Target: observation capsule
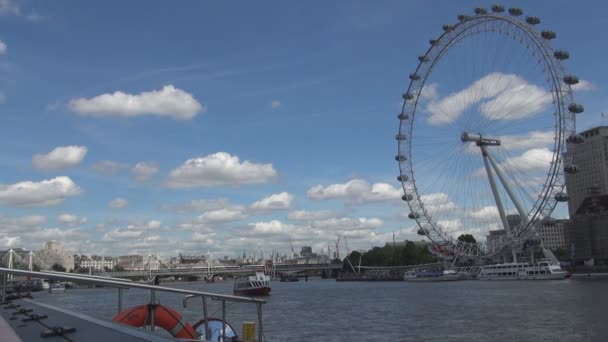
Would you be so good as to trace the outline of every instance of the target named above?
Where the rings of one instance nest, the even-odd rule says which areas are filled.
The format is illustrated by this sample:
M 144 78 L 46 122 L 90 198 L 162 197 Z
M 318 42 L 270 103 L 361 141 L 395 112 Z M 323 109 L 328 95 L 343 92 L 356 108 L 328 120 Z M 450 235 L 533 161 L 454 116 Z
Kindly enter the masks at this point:
M 407 136 L 403 133 L 398 133 L 395 138 L 398 141 L 403 141 L 407 140 Z
M 568 52 L 563 50 L 559 50 L 554 52 L 554 57 L 559 60 L 565 60 L 569 58 L 570 56 Z
M 467 20 L 470 17 L 467 15 L 461 14 L 457 16 L 458 20 L 462 22 L 463 21 Z
M 576 164 L 572 164 L 570 165 L 566 165 L 564 168 L 564 172 L 568 173 L 569 174 L 576 174 L 578 171 L 578 166 Z
M 425 56 L 419 56 L 418 59 L 420 62 L 426 62 L 430 61 L 430 58 L 428 56 L 424 55 Z
M 557 193 L 554 197 L 556 201 L 561 202 L 565 202 L 569 200 L 569 198 L 568 194 L 564 192 L 559 192 L 561 193 Z
M 414 73 L 413 73 L 409 75 L 409 78 L 412 80 L 419 80 L 420 78 L 420 76 L 418 74 Z
M 401 182 L 405 182 L 409 180 L 409 177 L 406 175 L 402 174 L 398 176 L 397 175 L 397 180 Z
M 402 96 L 404 100 L 410 100 L 414 99 L 414 95 L 408 92 L 409 93 L 404 93 Z
M 407 160 L 406 156 L 401 154 L 400 154 L 396 156 L 395 155 L 395 160 L 399 162 L 402 162 Z
M 421 228 L 419 228 L 417 232 L 417 234 L 422 236 L 427 235 L 427 234 L 426 230 L 425 230 Z
M 574 103 L 570 103 L 572 104 L 568 105 L 568 110 L 572 113 L 578 114 L 583 112 L 584 111 L 584 107 L 582 105 Z
M 571 134 L 567 139 L 567 141 L 568 143 L 577 144 L 584 142 L 585 138 L 581 135 L 577 134 Z
M 500 13 L 504 12 L 504 7 L 501 5 L 493 5 L 491 8 L 491 10 L 495 13 Z
M 536 25 L 540 23 L 540 18 L 539 18 L 535 16 L 529 16 L 527 17 L 526 18 L 526 22 L 531 25 Z
M 510 15 L 515 16 L 519 16 L 523 14 L 523 10 L 520 8 L 509 8 L 508 12 L 509 12 Z
M 566 84 L 571 85 L 578 84 L 579 82 L 579 80 L 577 76 L 573 75 L 568 75 L 564 76 L 563 80 Z
M 487 10 L 486 9 L 481 7 L 478 7 L 474 9 L 474 13 L 478 15 L 483 15 L 487 14 Z
M 556 38 L 556 33 L 552 31 L 551 31 L 546 30 L 541 32 L 541 37 L 547 40 L 551 40 Z
M 407 120 L 409 119 L 409 115 L 404 113 L 399 113 L 397 117 L 399 118 L 397 119 L 403 120 Z
M 413 212 L 408 214 L 408 218 L 412 219 L 416 219 L 420 218 L 420 215 L 417 213 Z
M 401 198 L 403 201 L 407 201 L 408 202 L 412 200 L 413 200 L 413 196 L 410 194 L 406 194 L 401 197 Z

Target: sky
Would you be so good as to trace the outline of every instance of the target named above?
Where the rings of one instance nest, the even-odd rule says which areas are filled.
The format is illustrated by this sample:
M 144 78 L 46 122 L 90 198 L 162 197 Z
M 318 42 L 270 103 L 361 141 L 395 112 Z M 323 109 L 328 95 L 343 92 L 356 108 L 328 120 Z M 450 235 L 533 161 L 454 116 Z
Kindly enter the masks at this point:
M 395 240 L 420 240 L 415 222 L 408 219 L 396 163 L 398 119 L 410 75 L 418 65 L 417 57 L 427 51 L 430 39 L 442 34 L 442 25 L 457 22 L 457 13 L 472 13 L 476 6 L 490 7 L 493 2 L 413 1 L 275 1 L 257 2 L 65 1 L 61 2 L 0 0 L 0 248 L 17 247 L 40 250 L 46 240 L 57 239 L 73 252 L 108 255 L 143 254 L 200 254 L 235 255 L 292 251 L 309 244 L 317 253 L 334 246 L 341 233 L 340 249 L 366 249 Z M 461 155 L 473 155 L 467 165 L 446 163 L 455 155 L 411 160 L 420 174 L 416 183 L 429 209 L 454 234 L 470 232 L 481 238 L 497 221 L 495 213 L 484 214 L 492 203 L 477 150 L 468 153 L 459 140 L 458 108 L 486 118 L 472 126 L 483 131 L 484 123 L 499 122 L 496 132 L 513 142 L 535 134 L 545 142 L 552 123 L 539 114 L 552 109 L 542 89 L 542 68 L 529 65 L 530 57 L 508 59 L 509 50 L 488 34 L 461 44 L 439 64 L 427 82 L 413 149 L 421 156 L 444 152 L 442 140 L 423 137 L 449 137 Z M 577 118 L 578 130 L 606 123 L 600 113 L 607 111 L 605 51 L 597 30 L 604 23 L 602 1 L 584 7 L 569 1 L 522 3 L 523 11 L 541 17 L 540 27 L 558 32 L 553 46 L 571 52 L 564 68 L 582 80 L 573 95 L 586 109 Z M 497 160 L 512 170 L 520 182 L 537 177 L 546 167 L 520 168 L 544 157 L 549 147 L 525 143 L 495 152 Z M 538 97 L 524 104 L 519 117 L 501 121 L 488 115 L 504 101 L 537 91 Z M 457 192 L 486 193 L 467 206 L 459 202 Z M 469 97 L 468 103 L 448 101 L 453 94 Z M 524 197 L 535 191 L 538 181 L 521 191 Z M 492 85 L 475 91 L 474 82 L 488 82 Z M 485 182 L 463 182 L 475 175 Z M 520 94 L 504 90 L 519 86 Z M 460 182 L 449 182 L 449 173 Z

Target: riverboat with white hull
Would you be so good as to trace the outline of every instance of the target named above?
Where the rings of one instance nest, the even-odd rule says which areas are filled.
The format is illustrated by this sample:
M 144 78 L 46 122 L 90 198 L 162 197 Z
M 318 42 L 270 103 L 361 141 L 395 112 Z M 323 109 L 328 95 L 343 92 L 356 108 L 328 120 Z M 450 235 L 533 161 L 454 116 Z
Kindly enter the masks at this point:
M 453 270 L 445 270 L 443 271 L 416 271 L 406 272 L 404 276 L 404 281 L 413 282 L 429 282 L 452 281 L 463 280 L 466 278 L 464 274 L 461 274 Z
M 559 264 L 552 263 L 548 260 L 541 260 L 536 263 L 524 262 L 519 262 L 505 263 L 482 266 L 478 277 L 479 280 L 558 280 L 567 278 L 568 272 L 564 271 Z

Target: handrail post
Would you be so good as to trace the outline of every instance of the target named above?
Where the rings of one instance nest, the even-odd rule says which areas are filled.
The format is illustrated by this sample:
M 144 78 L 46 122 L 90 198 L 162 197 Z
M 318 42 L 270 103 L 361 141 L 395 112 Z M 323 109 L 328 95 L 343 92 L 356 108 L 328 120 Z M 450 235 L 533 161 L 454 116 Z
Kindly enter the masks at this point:
M 258 333 L 258 342 L 263 342 L 263 335 L 264 337 L 263 330 L 263 323 L 262 304 L 260 303 L 256 303 L 257 308 L 258 320 L 258 328 L 259 326 Z
M 222 300 L 222 341 L 226 341 L 226 299 Z
M 118 288 L 118 306 L 117 310 L 119 315 L 122 311 L 122 288 Z
M 203 314 L 205 329 L 205 338 L 208 338 L 209 336 L 208 317 L 207 298 L 204 296 L 202 296 Z
M 153 305 L 155 304 L 155 290 L 153 289 L 151 289 L 151 296 L 149 308 L 150 318 L 150 325 L 151 331 L 154 331 L 155 323 L 155 309 Z
M 3 272 L 2 275 L 2 290 L 1 299 L 2 303 L 6 303 L 7 282 L 7 273 Z

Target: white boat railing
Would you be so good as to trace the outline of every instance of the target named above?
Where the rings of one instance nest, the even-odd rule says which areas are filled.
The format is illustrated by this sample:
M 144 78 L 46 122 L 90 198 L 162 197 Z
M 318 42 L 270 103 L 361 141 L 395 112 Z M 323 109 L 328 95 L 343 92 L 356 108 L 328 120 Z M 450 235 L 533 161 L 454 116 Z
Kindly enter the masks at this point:
M 208 324 L 209 319 L 207 305 L 209 299 L 221 302 L 222 321 L 226 323 L 227 302 L 235 302 L 246 303 L 256 305 L 258 326 L 257 332 L 258 336 L 258 341 L 262 342 L 264 337 L 263 328 L 263 304 L 267 303 L 264 299 L 227 295 L 152 285 L 130 282 L 119 279 L 114 279 L 107 277 L 92 276 L 80 274 L 75 274 L 56 272 L 32 271 L 4 268 L 0 268 L 1 286 L 2 290 L 1 297 L 2 304 L 6 302 L 6 292 L 9 274 L 29 277 L 41 279 L 49 279 L 67 281 L 71 281 L 80 284 L 86 284 L 117 288 L 117 309 L 118 313 L 122 312 L 123 290 L 132 288 L 137 289 L 150 290 L 150 304 L 156 304 L 156 292 L 163 292 L 181 294 L 185 295 L 181 304 L 186 308 L 188 299 L 197 298 L 202 298 L 203 319 L 205 323 L 205 331 L 209 332 Z M 150 310 L 150 327 L 153 331 L 155 319 L 154 310 Z M 226 340 L 226 325 L 225 323 L 222 330 L 223 340 Z

